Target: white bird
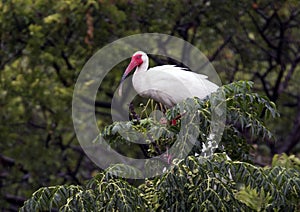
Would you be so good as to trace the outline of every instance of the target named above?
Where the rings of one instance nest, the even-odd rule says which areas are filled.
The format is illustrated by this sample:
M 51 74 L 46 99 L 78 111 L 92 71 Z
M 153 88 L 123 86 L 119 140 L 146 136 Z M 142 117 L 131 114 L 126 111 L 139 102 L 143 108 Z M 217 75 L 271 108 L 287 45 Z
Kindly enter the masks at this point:
M 135 72 L 132 79 L 133 86 L 134 88 L 140 96 L 153 99 L 163 104 L 169 108 L 182 101 L 188 98 L 197 97 L 202 99 L 214 92 L 218 89 L 218 86 L 207 79 L 207 76 L 188 71 L 185 68 L 177 67 L 173 65 L 166 65 L 158 66 L 148 69 L 149 64 L 149 60 L 147 54 L 141 51 L 137 51 L 132 57 L 130 63 L 126 69 L 122 77 L 120 86 L 119 91 L 119 95 L 122 96 L 122 84 L 125 79 L 134 68 L 136 68 Z

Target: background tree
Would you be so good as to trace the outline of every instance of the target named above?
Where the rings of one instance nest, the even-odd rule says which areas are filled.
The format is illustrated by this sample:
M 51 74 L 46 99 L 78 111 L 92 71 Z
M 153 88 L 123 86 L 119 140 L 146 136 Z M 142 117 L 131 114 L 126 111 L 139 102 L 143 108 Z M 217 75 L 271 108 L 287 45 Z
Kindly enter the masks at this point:
M 0 144 L 1 152 L 0 157 L 3 168 L 0 172 L 1 178 L 1 209 L 16 210 L 33 192 L 42 186 L 64 184 L 80 184 L 95 174 L 98 170 L 83 153 L 75 137 L 71 117 L 71 104 L 73 88 L 77 77 L 85 62 L 100 48 L 110 42 L 122 37 L 136 33 L 156 32 L 174 35 L 190 42 L 204 52 L 213 63 L 224 84 L 241 79 L 254 81 L 254 90 L 269 97 L 278 107 L 281 117 L 267 124 L 272 130 L 277 138 L 277 143 L 267 142 L 271 154 L 284 152 L 291 153 L 299 153 L 300 128 L 299 59 L 300 61 L 299 34 L 300 9 L 298 1 L 275 1 L 268 0 L 241 2 L 221 2 L 204 0 L 194 1 L 183 0 L 179 1 L 125 1 L 91 0 L 85 1 L 73 0 L 67 1 L 16 0 L 0 2 L 1 37 L 0 64 Z M 110 100 L 123 71 L 118 69 L 111 72 L 102 86 L 96 104 L 99 126 L 103 128 L 111 122 L 109 114 Z M 165 62 L 152 57 L 152 62 L 161 64 Z M 263 164 L 271 163 L 269 158 L 267 161 L 256 161 Z M 257 141 L 247 137 L 249 144 Z

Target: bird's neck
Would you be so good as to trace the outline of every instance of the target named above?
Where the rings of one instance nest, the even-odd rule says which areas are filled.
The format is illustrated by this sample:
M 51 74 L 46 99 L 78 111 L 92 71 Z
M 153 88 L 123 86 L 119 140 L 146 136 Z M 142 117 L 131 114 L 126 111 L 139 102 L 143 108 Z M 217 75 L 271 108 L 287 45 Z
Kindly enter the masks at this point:
M 146 61 L 144 61 L 141 65 L 137 67 L 135 73 L 140 72 L 144 72 L 148 70 L 149 63 L 147 59 Z
M 143 91 L 143 86 L 145 82 L 145 76 L 146 72 L 148 69 L 148 64 L 149 66 L 148 60 L 146 61 L 144 61 L 141 65 L 137 67 L 133 75 L 132 81 L 133 85 L 133 86 L 138 93 L 141 93 L 139 92 Z

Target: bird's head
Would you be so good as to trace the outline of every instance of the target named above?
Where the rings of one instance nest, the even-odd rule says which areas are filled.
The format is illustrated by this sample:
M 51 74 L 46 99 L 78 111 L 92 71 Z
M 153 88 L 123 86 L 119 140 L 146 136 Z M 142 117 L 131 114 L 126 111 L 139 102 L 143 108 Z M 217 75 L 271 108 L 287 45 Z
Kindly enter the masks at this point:
M 146 63 L 148 59 L 147 54 L 141 51 L 137 51 L 136 54 L 135 52 L 131 58 L 131 62 L 130 63 L 127 67 L 121 79 L 121 81 L 119 90 L 119 94 L 121 97 L 122 93 L 122 88 L 123 82 L 129 74 L 134 68 L 138 67 L 144 63 L 145 61 Z

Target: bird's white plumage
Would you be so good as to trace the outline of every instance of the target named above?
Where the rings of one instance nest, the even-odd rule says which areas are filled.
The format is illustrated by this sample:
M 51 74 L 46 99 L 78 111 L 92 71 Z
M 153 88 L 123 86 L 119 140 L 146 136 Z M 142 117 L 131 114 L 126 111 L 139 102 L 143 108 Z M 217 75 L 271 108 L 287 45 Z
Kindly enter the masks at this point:
M 133 55 L 142 54 L 143 63 L 137 67 L 132 79 L 133 85 L 138 94 L 144 97 L 151 98 L 166 105 L 166 106 L 171 107 L 187 98 L 192 97 L 204 98 L 217 90 L 218 86 L 207 79 L 207 76 L 188 71 L 183 68 L 177 67 L 173 65 L 166 65 L 154 67 L 147 70 L 148 66 L 148 56 L 143 52 L 139 51 Z

